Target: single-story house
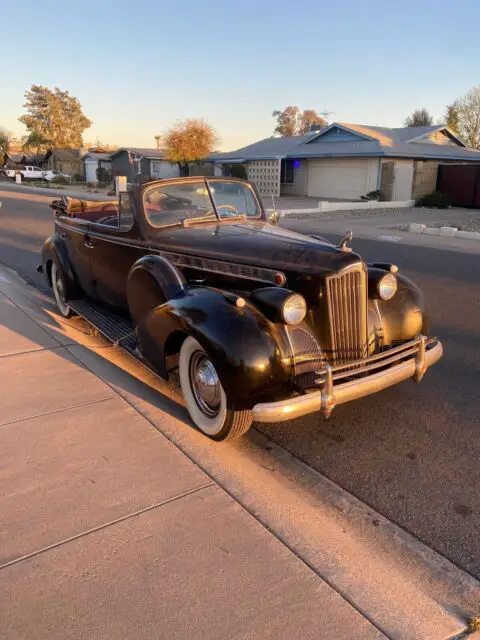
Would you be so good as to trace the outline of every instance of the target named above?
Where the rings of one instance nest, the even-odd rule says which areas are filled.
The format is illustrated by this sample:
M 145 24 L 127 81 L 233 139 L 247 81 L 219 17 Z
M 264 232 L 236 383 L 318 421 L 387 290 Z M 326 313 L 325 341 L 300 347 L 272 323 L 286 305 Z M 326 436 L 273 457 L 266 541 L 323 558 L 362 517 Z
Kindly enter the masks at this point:
M 165 150 L 157 148 L 130 148 L 121 148 L 110 154 L 111 164 L 111 169 L 113 176 L 127 176 L 127 181 L 133 183 L 137 182 L 142 183 L 151 180 L 172 178 L 180 176 L 180 168 L 178 163 L 173 163 L 167 160 Z M 189 175 L 196 176 L 214 175 L 214 164 L 209 161 L 201 161 L 190 164 Z
M 390 128 L 342 123 L 334 123 L 303 136 L 283 137 L 270 137 L 232 152 L 211 155 L 209 159 L 219 165 L 245 164 L 249 180 L 255 182 L 261 194 L 308 196 L 321 199 L 335 199 L 356 200 L 370 192 L 379 191 L 382 200 L 404 201 L 418 198 L 436 189 L 438 168 L 440 163 L 480 163 L 480 151 L 470 149 L 444 125 L 418 127 Z
M 27 155 L 22 152 L 14 153 L 10 152 L 3 155 L 3 159 L 0 155 L 0 165 L 10 169 L 19 169 L 26 165 L 33 166 L 41 167 L 45 156 L 41 154 Z
M 111 169 L 113 176 L 126 176 L 128 182 L 143 182 L 153 179 L 168 178 L 180 176 L 179 164 L 172 163 L 165 159 L 165 151 L 161 149 L 145 148 L 130 148 L 121 148 L 110 154 L 111 165 Z
M 98 182 L 97 169 L 104 168 L 107 172 L 111 174 L 112 168 L 112 163 L 110 157 L 110 152 L 102 152 L 94 150 L 89 150 L 82 158 L 84 165 L 84 173 L 86 182 L 96 183 Z
M 17 153 L 9 152 L 3 154 L 2 161 L 2 166 L 8 169 L 18 169 L 23 167 L 24 163 L 25 155 L 22 153 Z
M 82 159 L 87 150 L 84 148 L 53 149 L 53 148 L 48 150 L 42 163 L 44 168 L 48 170 L 55 170 L 72 177 L 77 176 L 83 178 L 84 172 L 83 160 Z

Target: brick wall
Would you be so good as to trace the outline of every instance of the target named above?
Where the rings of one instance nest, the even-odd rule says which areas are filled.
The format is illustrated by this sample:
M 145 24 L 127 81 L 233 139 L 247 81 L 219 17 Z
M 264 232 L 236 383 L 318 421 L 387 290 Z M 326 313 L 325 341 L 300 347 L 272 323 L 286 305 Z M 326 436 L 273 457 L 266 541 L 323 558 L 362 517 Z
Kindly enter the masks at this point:
M 280 160 L 266 160 L 264 161 L 252 161 L 248 163 L 247 170 L 248 180 L 255 183 L 260 194 L 263 195 L 269 195 L 280 196 Z
M 417 200 L 435 191 L 436 187 L 439 162 L 437 161 L 422 161 L 418 160 L 414 162 L 414 170 L 412 192 L 412 199 Z

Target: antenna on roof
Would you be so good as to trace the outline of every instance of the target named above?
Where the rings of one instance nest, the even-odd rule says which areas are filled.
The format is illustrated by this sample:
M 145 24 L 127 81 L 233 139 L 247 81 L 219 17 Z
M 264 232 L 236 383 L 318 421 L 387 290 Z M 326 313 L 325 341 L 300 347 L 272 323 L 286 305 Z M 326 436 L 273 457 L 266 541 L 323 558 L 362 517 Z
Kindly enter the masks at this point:
M 319 113 L 324 118 L 328 125 L 328 123 L 329 117 L 335 113 L 337 112 L 333 111 L 329 111 L 326 109 L 325 109 Z

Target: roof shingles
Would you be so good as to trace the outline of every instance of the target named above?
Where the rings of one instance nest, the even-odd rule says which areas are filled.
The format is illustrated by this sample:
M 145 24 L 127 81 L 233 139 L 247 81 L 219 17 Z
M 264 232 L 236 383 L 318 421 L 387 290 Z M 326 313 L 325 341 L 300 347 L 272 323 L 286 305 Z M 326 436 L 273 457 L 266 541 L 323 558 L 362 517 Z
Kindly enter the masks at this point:
M 153 159 L 164 159 L 166 153 L 164 149 L 150 148 L 143 148 L 123 147 L 113 152 L 110 157 L 112 157 L 119 153 L 124 152 L 129 152 L 132 154 L 146 158 Z
M 267 138 L 232 152 L 213 154 L 209 157 L 216 162 L 263 160 L 278 158 L 304 158 L 377 156 L 378 157 L 400 157 L 421 159 L 468 160 L 480 162 L 480 151 L 467 148 L 452 135 L 453 139 L 458 141 L 458 145 L 445 145 L 428 142 L 422 143 L 421 138 L 446 128 L 441 125 L 426 127 L 387 128 L 346 123 L 335 123 L 322 131 L 337 127 L 359 134 L 358 139 L 339 144 L 331 139 L 322 141 L 322 133 L 282 138 Z

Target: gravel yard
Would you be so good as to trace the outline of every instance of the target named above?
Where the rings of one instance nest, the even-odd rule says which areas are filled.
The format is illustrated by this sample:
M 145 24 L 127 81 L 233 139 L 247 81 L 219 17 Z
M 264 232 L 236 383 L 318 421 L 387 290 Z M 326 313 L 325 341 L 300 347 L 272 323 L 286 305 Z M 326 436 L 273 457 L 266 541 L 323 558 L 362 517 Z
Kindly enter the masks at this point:
M 438 223 L 433 223 L 431 226 L 435 228 L 439 228 L 443 226 L 448 226 L 455 227 L 459 230 L 466 231 L 480 232 L 480 218 L 476 219 L 466 220 L 462 222 L 458 222 L 444 223 L 446 222 Z

